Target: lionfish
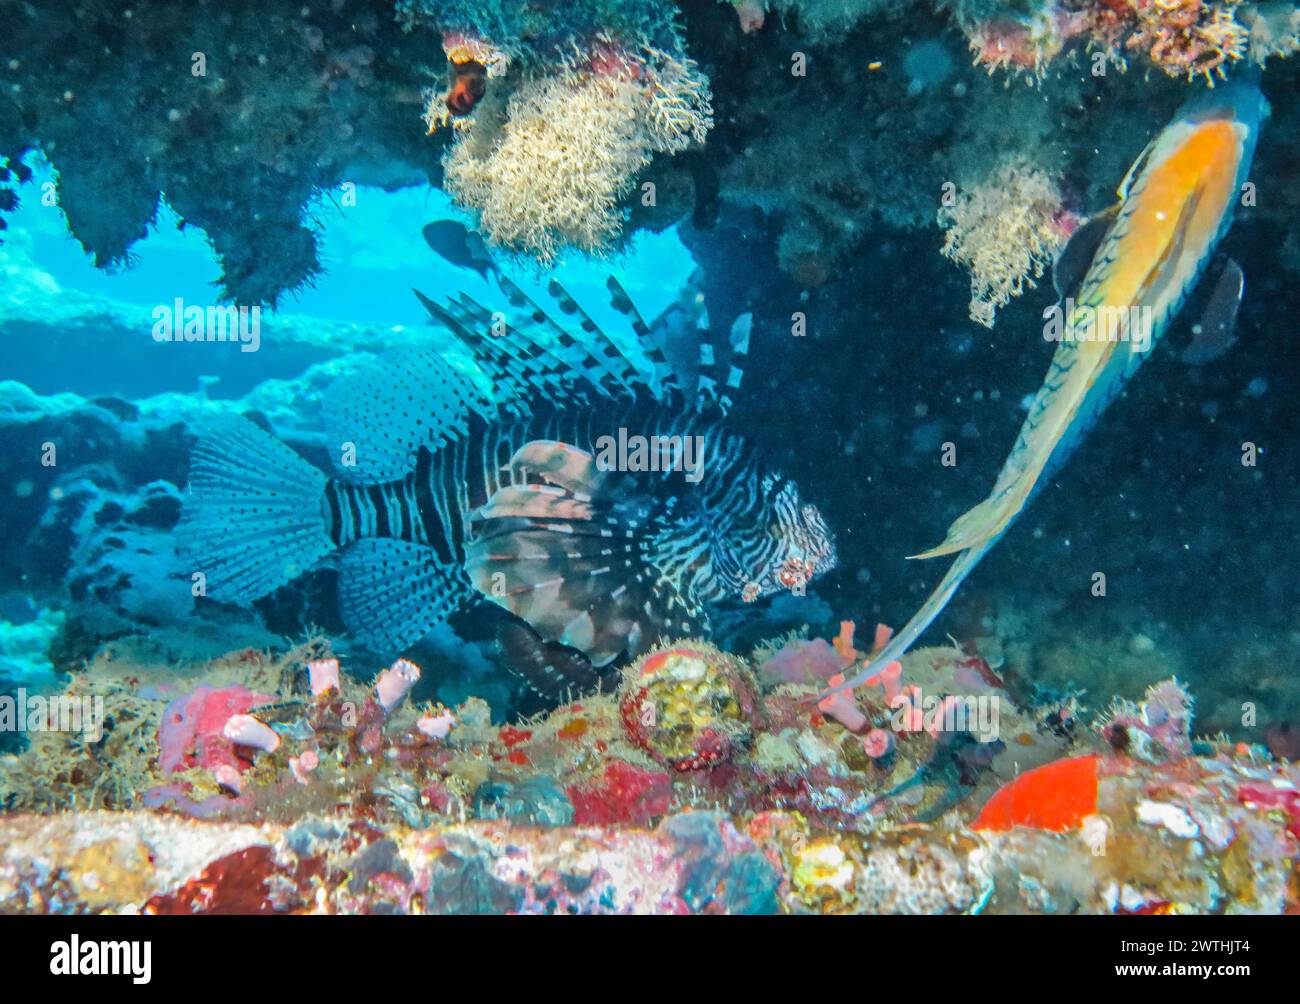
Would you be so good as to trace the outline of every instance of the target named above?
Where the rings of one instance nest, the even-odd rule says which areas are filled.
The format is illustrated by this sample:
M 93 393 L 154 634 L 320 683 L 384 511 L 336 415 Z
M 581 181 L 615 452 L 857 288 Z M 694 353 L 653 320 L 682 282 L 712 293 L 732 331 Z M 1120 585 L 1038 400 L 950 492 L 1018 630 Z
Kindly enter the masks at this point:
M 1067 329 L 989 497 L 957 519 L 940 545 L 915 557 L 958 555 L 929 599 L 873 660 L 883 666 L 901 657 L 945 607 L 963 581 L 1000 538 L 1110 405 L 1179 313 L 1231 225 L 1238 200 L 1242 198 L 1259 133 L 1269 114 L 1269 105 L 1253 80 L 1245 79 L 1192 98 L 1142 152 L 1119 187 L 1117 204 L 1078 229 L 1057 260 L 1054 279 L 1067 311 Z M 1241 272 L 1229 261 L 1211 299 L 1217 310 L 1233 318 L 1242 290 Z M 857 687 L 876 672 L 866 667 L 833 690 Z
M 636 656 L 660 640 L 709 632 L 709 606 L 736 598 L 748 602 L 802 585 L 836 565 L 834 541 L 816 506 L 803 502 L 796 484 L 765 466 L 753 448 L 724 426 L 748 350 L 747 317 L 714 340 L 701 331 L 694 365 L 674 365 L 620 283 L 608 279 L 611 306 L 629 322 L 636 351 L 627 352 L 554 279 L 548 285 L 550 313 L 508 278 L 498 278 L 512 311 L 493 313 L 464 293 L 439 304 L 414 291 L 434 319 L 475 360 L 477 375 L 433 348 L 395 348 L 335 383 L 322 402 L 333 473 L 328 476 L 247 418 L 227 413 L 203 420 L 192 457 L 183 531 L 210 598 L 245 604 L 274 591 L 337 552 L 340 611 L 351 634 L 368 649 L 385 654 L 405 651 L 457 610 L 486 599 L 509 612 L 502 640 L 509 662 L 543 696 L 552 698 L 597 687 L 619 657 Z M 631 440 L 641 447 L 638 460 L 609 448 Z M 683 446 L 701 444 L 690 471 L 682 463 Z

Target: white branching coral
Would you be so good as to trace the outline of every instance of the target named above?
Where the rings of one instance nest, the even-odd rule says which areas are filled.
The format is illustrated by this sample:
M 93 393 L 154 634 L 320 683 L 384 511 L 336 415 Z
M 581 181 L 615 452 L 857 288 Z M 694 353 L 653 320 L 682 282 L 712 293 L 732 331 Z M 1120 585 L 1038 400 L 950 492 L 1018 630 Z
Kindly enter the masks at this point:
M 1061 224 L 1062 202 L 1057 186 L 1047 174 L 1017 157 L 1001 162 L 982 183 L 955 195 L 952 205 L 940 208 L 937 221 L 946 229 L 942 255 L 966 267 L 971 275 L 970 319 L 992 328 L 997 310 L 1032 287 L 1050 265 L 1067 234 Z
M 596 64 L 524 81 L 510 98 L 501 123 L 479 122 L 457 139 L 444 161 L 446 190 L 459 202 L 478 211 L 481 230 L 493 243 L 549 261 L 569 246 L 594 254 L 608 249 L 621 232 L 625 215 L 621 202 L 655 153 L 674 154 L 704 140 L 713 123 L 708 84 L 693 62 L 651 50 L 639 59 L 605 53 Z
M 692 60 L 676 58 L 652 49 L 650 68 L 646 83 L 649 98 L 648 131 L 655 151 L 673 154 L 683 151 L 693 142 L 702 146 L 713 123 L 713 111 L 708 83 Z
M 1300 51 L 1300 8 L 1282 0 L 1250 5 L 1245 8 L 1242 19 L 1249 29 L 1248 52 L 1250 59 L 1261 66 L 1271 57 L 1286 58 Z

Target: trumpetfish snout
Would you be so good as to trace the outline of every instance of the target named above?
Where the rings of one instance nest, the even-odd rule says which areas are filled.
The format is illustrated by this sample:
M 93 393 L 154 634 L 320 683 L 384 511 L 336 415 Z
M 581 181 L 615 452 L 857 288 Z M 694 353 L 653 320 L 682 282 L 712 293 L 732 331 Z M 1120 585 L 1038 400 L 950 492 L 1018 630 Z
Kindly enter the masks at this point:
M 1114 399 L 1179 312 L 1232 221 L 1234 210 L 1243 196 L 1258 134 L 1270 109 L 1255 82 L 1239 80 L 1191 99 L 1136 160 L 1118 189 L 1119 203 L 1076 233 L 1058 261 L 1058 286 L 1065 303 L 1045 312 L 1045 337 L 1059 342 L 1046 377 L 988 498 L 955 520 L 942 543 L 916 557 L 958 554 L 948 573 L 909 622 L 871 662 L 885 665 L 901 656 L 941 612 L 962 583 Z M 1087 263 L 1078 282 L 1059 275 L 1066 260 Z M 875 670 L 866 667 L 827 694 L 861 685 Z

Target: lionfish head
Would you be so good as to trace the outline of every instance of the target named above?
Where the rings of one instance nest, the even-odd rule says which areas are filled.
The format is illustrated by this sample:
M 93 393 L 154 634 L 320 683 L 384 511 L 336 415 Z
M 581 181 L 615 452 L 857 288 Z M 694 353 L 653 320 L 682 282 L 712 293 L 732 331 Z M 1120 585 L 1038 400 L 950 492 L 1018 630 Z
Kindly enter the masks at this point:
M 833 569 L 838 562 L 833 536 L 817 507 L 802 500 L 795 482 L 769 477 L 764 480 L 763 489 L 773 493 L 766 530 L 767 540 L 757 567 L 752 567 L 741 591 L 742 600 L 749 602 L 787 590 L 798 591 L 813 579 Z

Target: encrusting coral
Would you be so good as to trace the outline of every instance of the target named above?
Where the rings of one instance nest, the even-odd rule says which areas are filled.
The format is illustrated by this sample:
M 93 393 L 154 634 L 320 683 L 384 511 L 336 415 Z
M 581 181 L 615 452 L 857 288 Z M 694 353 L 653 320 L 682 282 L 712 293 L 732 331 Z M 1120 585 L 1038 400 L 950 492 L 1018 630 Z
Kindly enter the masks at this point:
M 1209 83 L 1226 77 L 1226 67 L 1246 55 L 1247 32 L 1238 18 L 1241 0 L 1051 0 L 1022 9 L 1019 5 L 975 0 L 956 0 L 950 4 L 956 23 L 968 39 L 976 61 L 992 72 L 999 69 L 1029 73 L 1031 80 L 1043 78 L 1048 65 L 1078 42 L 1121 70 L 1127 68 L 1127 54 L 1140 55 L 1168 75 L 1192 80 L 1200 76 Z
M 0 908 L 8 912 L 730 912 L 1281 912 L 1294 907 L 1293 871 L 1300 823 L 1297 769 L 1244 744 L 1192 739 L 1191 697 L 1175 680 L 1153 686 L 1139 706 L 1120 701 L 1092 730 L 1068 725 L 1065 704 L 1023 709 L 984 658 L 953 648 L 917 649 L 829 711 L 813 704 L 821 684 L 777 681 L 861 664 L 849 621 L 830 646 L 762 647 L 770 666 L 756 678 L 747 662 L 696 640 L 680 640 L 628 666 L 621 695 L 598 694 L 513 724 L 493 725 L 486 703 L 473 697 L 454 708 L 413 705 L 421 669 L 400 659 L 368 685 L 350 676 L 318 641 L 277 656 L 243 650 L 210 664 L 201 682 L 160 682 L 167 667 L 96 662 L 72 679 L 66 694 L 103 696 L 109 713 L 97 742 L 33 732 L 31 749 L 0 761 L 7 813 L 0 815 Z M 875 725 L 863 736 L 845 716 Z

